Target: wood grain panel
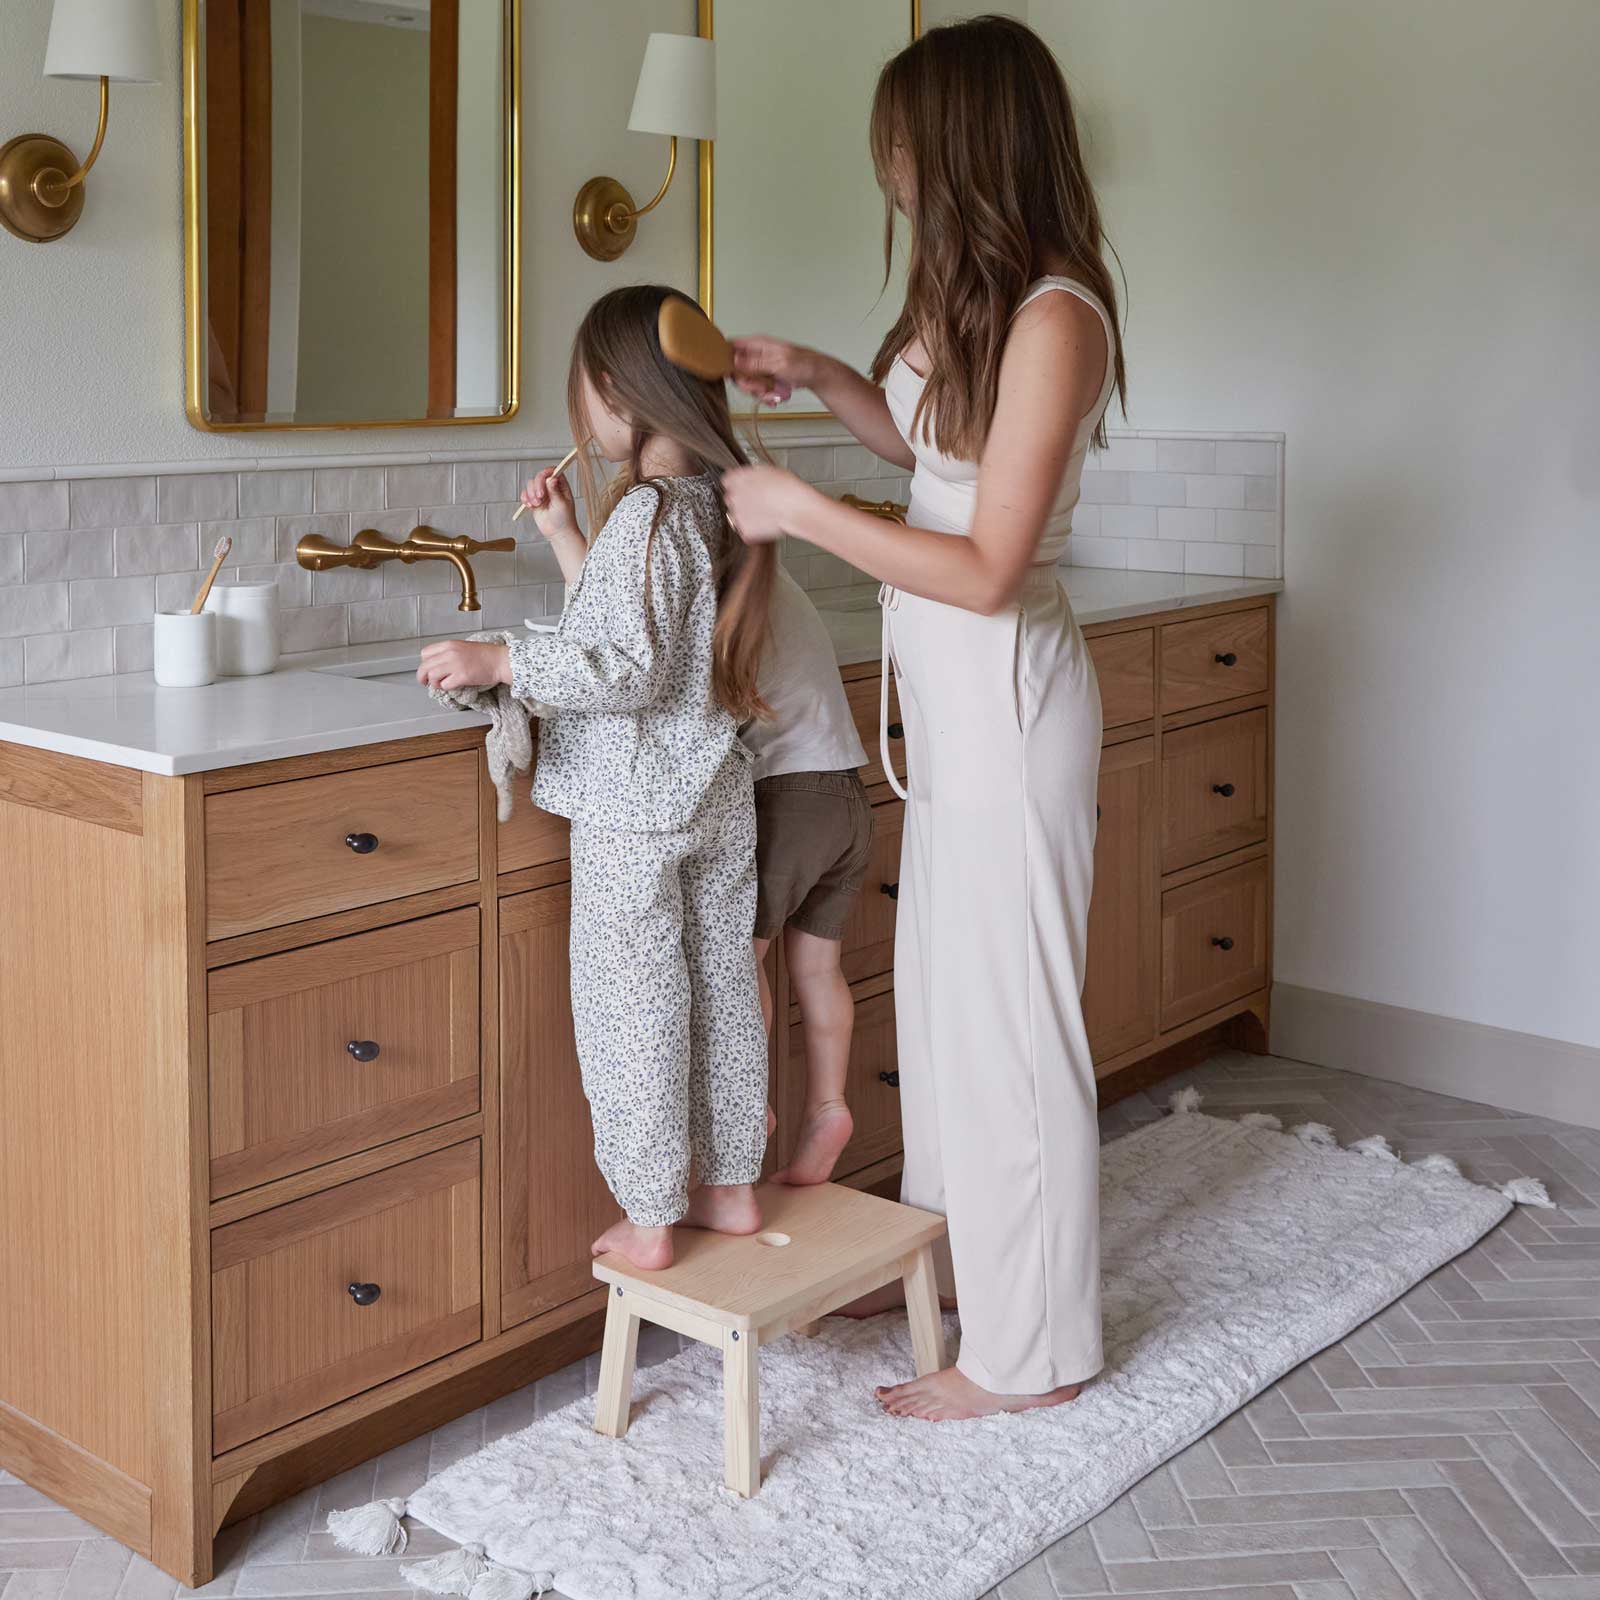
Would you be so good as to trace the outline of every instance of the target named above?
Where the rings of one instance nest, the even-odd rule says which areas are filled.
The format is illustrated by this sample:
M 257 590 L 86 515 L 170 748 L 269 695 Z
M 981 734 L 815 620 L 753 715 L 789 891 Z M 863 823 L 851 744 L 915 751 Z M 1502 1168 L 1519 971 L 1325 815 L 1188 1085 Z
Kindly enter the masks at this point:
M 472 1113 L 478 1106 L 478 910 L 472 908 L 214 972 L 210 981 L 211 1195 L 219 1197 Z M 358 1062 L 347 1048 L 352 1041 L 369 1041 L 380 1049 L 375 1061 Z
M 143 832 L 143 775 L 138 771 L 8 743 L 0 743 L 0 802 L 57 812 L 86 822 L 134 834 Z
M 220 1453 L 474 1341 L 479 1331 L 478 1276 L 479 1144 L 471 1141 L 216 1231 L 213 1236 L 214 1443 Z M 382 1293 L 374 1304 L 358 1306 L 347 1291 L 351 1282 L 376 1282 Z
M 1154 715 L 1155 693 L 1155 629 L 1144 629 L 1131 632 L 1100 636 L 1089 641 L 1089 651 L 1095 665 L 1102 705 L 1103 726 L 1107 729 L 1148 719 Z
M 873 840 L 862 889 L 845 928 L 841 948 L 841 966 L 849 982 L 892 970 L 904 811 L 904 803 L 896 801 L 873 808 Z
M 403 764 L 341 773 L 206 798 L 207 938 L 218 939 L 478 878 L 477 772 L 475 755 L 464 751 Z M 349 834 L 373 833 L 380 843 L 370 854 L 358 854 L 345 843 Z
M 482 751 L 486 736 L 482 729 L 473 728 L 354 746 L 210 770 L 203 774 L 203 789 L 207 795 L 384 765 L 458 751 Z
M 524 781 L 518 780 L 511 819 L 497 825 L 497 870 L 502 873 L 568 860 L 570 845 L 570 824 L 567 819 L 544 811 L 533 804 Z
M 1161 710 L 1164 714 L 1265 690 L 1271 681 L 1268 607 L 1263 606 L 1191 621 L 1165 624 L 1160 629 Z
M 852 717 L 868 758 L 866 766 L 861 769 L 861 778 L 875 801 L 893 797 L 893 791 L 888 788 L 880 754 L 880 674 L 874 671 L 870 676 L 852 677 L 845 682 L 846 694 Z M 898 736 L 891 734 L 887 744 L 897 777 L 904 783 L 906 774 L 903 730 Z M 897 686 L 890 677 L 888 722 L 891 728 L 901 727 Z
M 1266 839 L 1268 824 L 1268 719 L 1266 710 L 1257 710 L 1163 733 L 1161 788 L 1162 826 L 1161 869 L 1166 874 Z
M 1166 892 L 1162 900 L 1162 1028 L 1171 1028 L 1265 986 L 1269 956 L 1267 933 L 1269 869 L 1266 860 L 1256 860 Z M 1218 940 L 1232 941 L 1224 950 Z

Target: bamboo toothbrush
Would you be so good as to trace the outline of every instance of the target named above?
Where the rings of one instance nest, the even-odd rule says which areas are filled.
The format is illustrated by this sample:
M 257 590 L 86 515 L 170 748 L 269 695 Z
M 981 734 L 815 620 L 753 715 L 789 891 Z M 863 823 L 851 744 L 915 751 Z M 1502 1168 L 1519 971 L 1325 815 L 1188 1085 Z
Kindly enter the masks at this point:
M 214 547 L 212 564 L 199 590 L 191 608 L 191 614 L 198 615 L 202 610 L 223 562 L 231 550 L 232 544 L 231 536 L 224 536 L 219 539 Z
M 562 459 L 554 469 L 552 476 L 560 476 L 575 459 L 583 444 L 576 444 Z M 524 512 L 529 509 L 526 503 L 521 502 L 511 518 L 513 522 L 519 519 Z

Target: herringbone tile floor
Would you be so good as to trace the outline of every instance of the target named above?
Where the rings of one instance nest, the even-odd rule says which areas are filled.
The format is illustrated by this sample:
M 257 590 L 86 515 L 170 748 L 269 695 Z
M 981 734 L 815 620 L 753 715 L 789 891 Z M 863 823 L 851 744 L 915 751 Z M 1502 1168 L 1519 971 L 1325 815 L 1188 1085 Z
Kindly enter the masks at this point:
M 1002 1583 L 987 1600 L 1131 1595 L 1166 1600 L 1600 1600 L 1600 1133 L 1275 1058 L 1226 1055 L 1112 1107 L 1100 1119 L 1108 1139 L 1155 1117 L 1171 1088 L 1195 1082 L 1219 1116 L 1259 1110 L 1330 1124 L 1344 1141 L 1381 1131 L 1408 1157 L 1444 1150 L 1475 1180 L 1499 1183 L 1519 1174 L 1543 1178 L 1559 1208 L 1517 1211 L 1491 1235 L 1344 1341 L 1295 1371 L 1094 1519 Z M 225 1532 L 210 1596 L 414 1596 L 389 1560 L 349 1558 L 322 1531 L 328 1510 L 407 1492 L 454 1459 L 593 1388 L 598 1366 L 593 1357 Z M 173 1581 L 41 1496 L 0 1472 L 0 1600 L 175 1600 Z M 639 1359 L 660 1360 L 678 1348 L 675 1337 L 648 1328 Z M 410 1555 L 444 1549 L 444 1541 L 417 1529 Z

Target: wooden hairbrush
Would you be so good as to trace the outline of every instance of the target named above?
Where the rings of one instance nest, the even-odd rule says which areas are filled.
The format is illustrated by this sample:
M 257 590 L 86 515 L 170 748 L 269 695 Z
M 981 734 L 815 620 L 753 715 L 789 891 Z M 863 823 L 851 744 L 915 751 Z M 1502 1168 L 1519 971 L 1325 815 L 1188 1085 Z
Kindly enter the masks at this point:
M 670 296 L 662 302 L 658 315 L 658 336 L 663 354 L 671 363 L 705 381 L 726 380 L 734 373 L 734 347 L 698 306 L 675 296 Z M 763 380 L 767 392 L 788 399 L 789 387 L 771 374 L 764 374 Z

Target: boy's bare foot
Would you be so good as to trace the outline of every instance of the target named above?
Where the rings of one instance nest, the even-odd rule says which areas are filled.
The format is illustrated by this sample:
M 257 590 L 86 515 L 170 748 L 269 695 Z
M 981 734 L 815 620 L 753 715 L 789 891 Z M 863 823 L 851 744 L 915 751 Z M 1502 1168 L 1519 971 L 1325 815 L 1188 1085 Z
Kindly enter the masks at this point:
M 761 1227 L 761 1215 L 752 1185 L 718 1186 L 703 1184 L 690 1191 L 688 1212 L 682 1220 L 682 1225 L 703 1228 L 729 1234 L 744 1235 L 756 1232 Z
M 904 1307 L 905 1301 L 903 1280 L 897 1279 L 841 1307 L 829 1314 L 858 1320 L 868 1318 L 892 1309 Z M 939 1300 L 941 1311 L 954 1311 L 958 1309 L 957 1298 L 940 1295 Z
M 833 1100 L 825 1103 L 808 1113 L 801 1129 L 797 1147 L 789 1166 L 775 1175 L 774 1182 L 800 1186 L 828 1182 L 838 1158 L 853 1133 L 853 1117 L 843 1100 Z
M 937 1421 L 961 1420 L 1057 1405 L 1074 1400 L 1082 1390 L 1082 1384 L 1067 1385 L 1039 1395 L 1002 1395 L 983 1389 L 953 1366 L 900 1385 L 876 1388 L 875 1396 L 883 1409 L 893 1415 Z
M 766 1109 L 766 1135 L 770 1139 L 777 1126 L 777 1118 L 774 1110 L 769 1104 Z
M 659 1270 L 670 1266 L 674 1260 L 671 1227 L 647 1227 L 636 1225 L 624 1217 L 615 1223 L 594 1241 L 591 1247 L 591 1255 L 596 1257 L 613 1251 L 625 1257 L 633 1266 L 642 1270 Z

